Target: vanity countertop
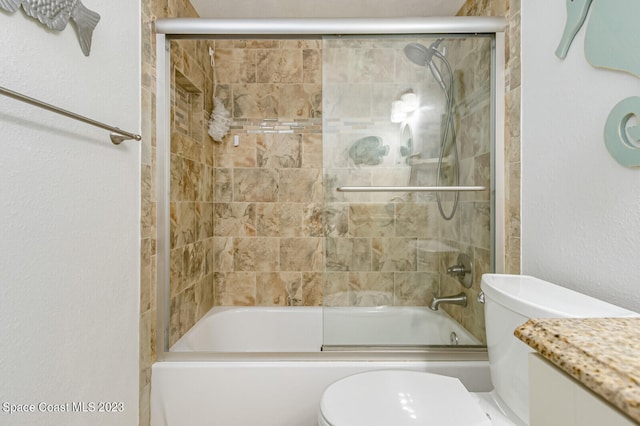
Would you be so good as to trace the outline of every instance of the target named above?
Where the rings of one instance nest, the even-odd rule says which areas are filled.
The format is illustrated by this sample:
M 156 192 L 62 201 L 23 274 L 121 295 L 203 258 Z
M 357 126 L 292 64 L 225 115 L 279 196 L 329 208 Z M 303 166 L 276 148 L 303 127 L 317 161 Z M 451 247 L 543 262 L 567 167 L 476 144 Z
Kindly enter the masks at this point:
M 640 318 L 567 318 L 563 319 L 532 319 L 517 329 L 515 335 L 551 362 L 635 420 L 640 423 Z

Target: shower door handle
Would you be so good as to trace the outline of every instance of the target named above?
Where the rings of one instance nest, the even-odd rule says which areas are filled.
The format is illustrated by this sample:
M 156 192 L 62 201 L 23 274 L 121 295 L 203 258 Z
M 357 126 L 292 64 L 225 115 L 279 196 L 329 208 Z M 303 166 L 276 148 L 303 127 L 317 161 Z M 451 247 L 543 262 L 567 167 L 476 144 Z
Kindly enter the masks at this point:
M 485 191 L 488 189 L 484 186 L 343 186 L 335 188 L 337 192 L 472 192 Z

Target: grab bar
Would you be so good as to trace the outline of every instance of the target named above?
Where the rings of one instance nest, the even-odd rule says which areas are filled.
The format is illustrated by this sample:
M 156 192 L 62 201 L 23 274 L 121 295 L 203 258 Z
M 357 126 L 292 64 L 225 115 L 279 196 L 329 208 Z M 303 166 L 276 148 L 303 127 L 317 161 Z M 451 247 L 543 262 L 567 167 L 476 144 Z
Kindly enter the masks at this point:
M 97 127 L 110 131 L 110 139 L 113 144 L 118 145 L 125 140 L 134 140 L 139 141 L 143 138 L 140 135 L 127 132 L 120 129 L 91 119 L 38 100 L 25 95 L 21 94 L 0 86 L 0 94 L 10 97 L 15 99 L 41 108 L 85 123 Z
M 343 186 L 336 188 L 336 191 L 341 192 L 469 192 L 484 191 L 488 189 L 484 186 Z

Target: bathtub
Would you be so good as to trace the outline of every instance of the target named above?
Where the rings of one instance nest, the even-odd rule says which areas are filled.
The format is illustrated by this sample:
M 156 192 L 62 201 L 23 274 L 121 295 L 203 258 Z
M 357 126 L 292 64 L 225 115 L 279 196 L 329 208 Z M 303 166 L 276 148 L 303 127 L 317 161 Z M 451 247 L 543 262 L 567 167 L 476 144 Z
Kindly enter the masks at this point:
M 443 310 L 435 311 L 422 307 L 351 307 L 347 308 L 335 307 L 214 307 L 170 349 L 174 352 L 319 352 L 323 345 L 345 346 L 350 345 L 408 346 L 423 345 L 481 345 L 479 341 L 446 314 Z
M 211 425 L 222 426 L 315 426 L 319 400 L 324 389 L 336 380 L 352 374 L 379 369 L 401 369 L 423 371 L 458 377 L 470 391 L 485 392 L 491 389 L 485 349 L 444 348 L 425 350 L 409 350 L 406 345 L 425 345 L 431 347 L 449 345 L 453 334 L 459 345 L 480 345 L 477 340 L 442 311 L 435 312 L 417 307 L 347 308 L 295 307 L 214 307 L 164 355 L 165 359 L 152 365 L 151 426 Z M 369 345 L 373 342 L 384 347 L 405 347 L 397 351 L 326 350 L 326 346 Z

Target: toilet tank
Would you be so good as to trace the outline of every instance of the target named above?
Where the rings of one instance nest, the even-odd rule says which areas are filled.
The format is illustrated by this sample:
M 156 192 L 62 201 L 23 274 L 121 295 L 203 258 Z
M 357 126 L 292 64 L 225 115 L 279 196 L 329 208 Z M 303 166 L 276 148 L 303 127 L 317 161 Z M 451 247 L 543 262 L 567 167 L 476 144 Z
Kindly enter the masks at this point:
M 511 411 L 527 425 L 529 421 L 528 392 L 528 353 L 534 350 L 514 336 L 514 330 L 531 318 L 630 317 L 639 314 L 531 276 L 491 274 L 486 274 L 482 277 L 481 288 L 485 296 L 485 319 L 491 378 L 496 396 L 506 405 L 507 411 Z

